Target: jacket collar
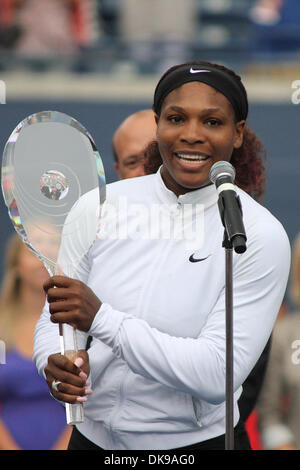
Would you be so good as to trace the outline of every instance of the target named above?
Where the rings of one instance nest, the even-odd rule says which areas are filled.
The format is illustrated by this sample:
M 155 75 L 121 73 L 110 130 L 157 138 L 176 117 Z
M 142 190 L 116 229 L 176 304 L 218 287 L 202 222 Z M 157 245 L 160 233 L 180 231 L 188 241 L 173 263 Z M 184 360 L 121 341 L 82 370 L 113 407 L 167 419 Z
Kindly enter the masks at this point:
M 218 194 L 214 184 L 212 184 L 203 188 L 188 192 L 184 195 L 176 196 L 171 190 L 167 188 L 162 178 L 161 173 L 162 165 L 158 170 L 156 174 L 156 188 L 157 194 L 159 198 L 163 203 L 176 204 L 203 204 L 205 209 L 217 203 L 218 199 Z

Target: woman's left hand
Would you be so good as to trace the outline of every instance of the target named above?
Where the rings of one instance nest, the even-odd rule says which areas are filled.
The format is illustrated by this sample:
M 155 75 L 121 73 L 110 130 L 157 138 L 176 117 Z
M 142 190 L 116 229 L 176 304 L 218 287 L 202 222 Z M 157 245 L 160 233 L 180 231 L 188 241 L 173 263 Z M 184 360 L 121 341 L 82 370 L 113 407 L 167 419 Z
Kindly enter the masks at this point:
M 78 329 L 79 330 L 87 332 L 90 328 L 96 314 L 101 306 L 101 302 L 91 289 L 81 281 L 58 275 L 50 278 L 44 283 L 44 287 L 49 305 L 49 310 L 51 314 L 51 321 L 55 323 L 66 323 Z

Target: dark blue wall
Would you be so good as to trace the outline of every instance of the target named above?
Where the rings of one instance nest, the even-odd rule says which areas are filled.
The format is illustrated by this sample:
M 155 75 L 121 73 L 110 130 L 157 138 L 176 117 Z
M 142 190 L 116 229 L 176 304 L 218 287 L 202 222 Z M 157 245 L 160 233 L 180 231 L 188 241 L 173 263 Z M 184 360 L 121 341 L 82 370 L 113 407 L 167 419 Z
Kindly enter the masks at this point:
M 300 228 L 300 222 L 299 218 L 300 210 L 300 157 L 299 152 L 300 134 L 299 121 L 300 105 L 253 104 L 249 118 L 249 125 L 259 136 L 263 141 L 268 152 L 267 163 L 267 191 L 264 204 L 283 224 L 292 243 Z M 136 110 L 149 107 L 151 103 L 125 103 L 55 102 L 36 102 L 11 102 L 5 105 L 0 105 L 0 146 L 1 156 L 7 139 L 14 128 L 21 120 L 32 113 L 44 110 L 56 110 L 64 112 L 74 117 L 86 127 L 93 137 L 102 157 L 106 173 L 107 182 L 111 182 L 117 179 L 113 166 L 113 160 L 111 148 L 111 138 L 115 129 L 124 118 Z M 0 194 L 0 245 L 1 249 L 0 268 L 0 277 L 2 277 L 2 263 L 6 240 L 13 231 L 2 196 Z

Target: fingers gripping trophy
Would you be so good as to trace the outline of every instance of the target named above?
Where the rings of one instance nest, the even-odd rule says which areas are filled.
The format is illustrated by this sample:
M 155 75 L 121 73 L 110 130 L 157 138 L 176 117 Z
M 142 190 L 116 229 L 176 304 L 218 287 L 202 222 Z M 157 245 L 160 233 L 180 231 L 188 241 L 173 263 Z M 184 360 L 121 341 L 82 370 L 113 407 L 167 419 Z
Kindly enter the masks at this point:
M 23 119 L 13 131 L 5 145 L 2 162 L 2 189 L 4 198 L 12 224 L 23 241 L 44 264 L 50 276 L 61 274 L 75 278 L 82 259 L 95 241 L 99 229 L 101 209 L 106 197 L 105 175 L 101 158 L 92 137 L 82 125 L 72 117 L 58 111 L 42 111 Z M 66 324 L 59 324 L 60 353 L 74 361 L 78 352 L 76 329 Z M 83 407 L 82 403 L 74 404 L 66 403 L 66 420 L 68 424 L 75 424 L 84 421 Z M 57 383 L 54 379 L 52 387 L 57 388 Z

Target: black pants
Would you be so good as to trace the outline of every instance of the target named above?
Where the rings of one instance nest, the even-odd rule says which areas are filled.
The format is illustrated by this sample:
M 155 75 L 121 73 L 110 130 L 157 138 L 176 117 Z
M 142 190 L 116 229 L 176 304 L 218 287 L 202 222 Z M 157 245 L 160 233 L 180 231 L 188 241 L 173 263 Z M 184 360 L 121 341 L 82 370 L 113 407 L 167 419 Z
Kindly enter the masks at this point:
M 225 450 L 225 434 L 217 437 L 201 442 L 188 446 L 170 450 L 186 451 L 201 450 Z M 69 443 L 68 450 L 105 450 L 90 441 L 79 432 L 75 426 L 74 428 Z M 247 433 L 243 424 L 242 423 L 238 423 L 234 430 L 234 450 L 251 450 L 251 448 Z

